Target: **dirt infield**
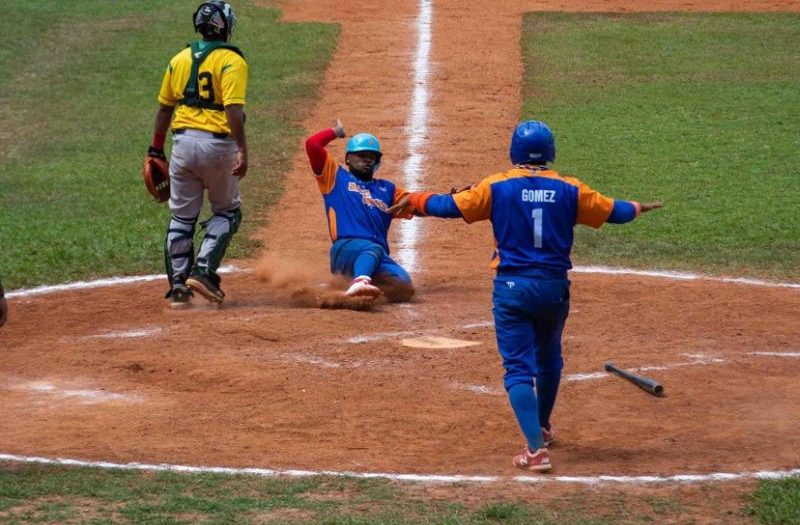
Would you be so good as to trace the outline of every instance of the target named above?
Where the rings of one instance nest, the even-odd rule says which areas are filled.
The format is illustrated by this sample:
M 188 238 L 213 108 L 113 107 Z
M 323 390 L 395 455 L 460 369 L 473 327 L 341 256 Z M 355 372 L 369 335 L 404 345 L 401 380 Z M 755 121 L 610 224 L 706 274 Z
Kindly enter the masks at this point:
M 161 282 L 11 299 L 11 319 L 0 334 L 0 453 L 104 460 L 346 471 L 515 476 L 509 458 L 523 443 L 502 389 L 502 372 L 491 325 L 489 253 L 492 245 L 490 226 L 428 220 L 421 227 L 415 280 L 419 291 L 412 305 L 384 305 L 371 312 L 325 310 L 300 306 L 292 294 L 326 280 L 328 241 L 321 203 L 299 142 L 285 195 L 261 234 L 268 249 L 261 260 L 240 263 L 256 270 L 224 278 L 229 301 L 220 309 L 202 306 L 183 312 L 167 311 Z M 800 468 L 800 322 L 800 290 L 631 276 L 573 274 L 572 311 L 565 336 L 566 377 L 554 415 L 559 441 L 552 454 L 556 473 L 565 475 L 702 473 Z M 519 36 L 521 13 L 533 10 L 627 11 L 627 1 L 501 2 L 486 0 L 452 0 L 434 4 L 428 131 L 423 149 L 425 184 L 442 190 L 495 171 L 506 155 L 507 137 L 518 115 L 521 74 Z M 418 1 L 295 0 L 282 6 L 287 20 L 323 20 L 343 23 L 342 39 L 307 129 L 314 131 L 341 118 L 352 133 L 365 126 L 380 136 L 386 153 L 381 176 L 400 181 L 406 159 Z M 800 10 L 800 1 L 650 1 L 647 10 Z M 647 372 L 664 383 L 668 395 L 660 400 L 599 372 L 606 358 L 628 367 L 664 367 Z M 437 336 L 480 342 L 474 347 L 421 350 L 400 345 L 401 338 Z M 331 150 L 341 156 L 342 143 Z

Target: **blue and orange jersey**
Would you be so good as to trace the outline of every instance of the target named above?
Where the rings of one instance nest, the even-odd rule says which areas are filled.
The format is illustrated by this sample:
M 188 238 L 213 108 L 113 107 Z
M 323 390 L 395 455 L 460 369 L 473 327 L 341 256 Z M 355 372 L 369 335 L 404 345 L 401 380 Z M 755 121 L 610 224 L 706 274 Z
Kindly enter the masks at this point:
M 307 140 L 306 147 L 319 190 L 322 194 L 330 235 L 332 242 L 345 238 L 367 239 L 380 245 L 389 253 L 388 234 L 393 216 L 384 211 L 408 193 L 390 181 L 382 179 L 374 179 L 370 181 L 362 181 L 336 162 L 324 146 L 336 137 L 332 129 L 327 129 L 314 135 Z
M 576 223 L 598 228 L 608 220 L 615 206 L 615 200 L 604 196 L 575 178 L 561 176 L 556 172 L 542 166 L 518 166 L 508 171 L 491 175 L 469 189 L 452 195 L 452 201 L 466 222 L 470 223 L 488 219 L 492 222 L 496 245 L 496 252 L 491 266 L 499 271 L 553 270 L 565 272 L 572 267 L 570 254 L 573 243 L 573 231 Z M 428 204 L 428 213 L 437 214 L 435 208 L 442 208 L 432 198 Z

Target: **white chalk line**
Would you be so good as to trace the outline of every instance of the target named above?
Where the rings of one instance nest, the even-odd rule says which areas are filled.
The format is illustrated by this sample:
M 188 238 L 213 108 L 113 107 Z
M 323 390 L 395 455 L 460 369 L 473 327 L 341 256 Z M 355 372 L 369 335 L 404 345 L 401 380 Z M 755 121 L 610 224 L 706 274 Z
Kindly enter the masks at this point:
M 494 326 L 494 322 L 492 321 L 481 321 L 483 322 L 470 323 L 462 326 L 461 328 L 467 329 L 478 328 L 493 328 Z
M 406 189 L 413 191 L 421 189 L 423 163 L 425 159 L 424 148 L 428 131 L 429 99 L 429 88 L 430 56 L 432 41 L 432 25 L 433 11 L 432 0 L 419 0 L 419 12 L 416 23 L 417 42 L 413 67 L 413 88 L 411 106 L 406 126 L 408 130 L 408 157 L 404 165 L 404 184 Z M 400 222 L 397 257 L 398 263 L 412 273 L 418 270 L 416 249 L 421 220 L 404 220 Z
M 663 371 L 686 366 L 716 364 L 727 362 L 726 359 L 711 357 L 700 354 L 683 354 L 690 358 L 690 361 L 661 365 L 652 365 L 632 368 L 628 369 L 635 372 L 656 371 Z M 565 376 L 564 380 L 568 382 L 592 380 L 613 376 L 607 372 L 592 372 L 590 373 L 581 373 L 569 374 Z
M 629 370 L 636 372 L 657 371 L 664 371 L 687 366 L 721 364 L 730 362 L 729 359 L 707 356 L 700 354 L 683 354 L 690 358 L 690 361 L 661 365 L 653 365 L 629 368 Z M 602 371 L 597 372 L 575 373 L 565 375 L 563 379 L 566 382 L 576 382 L 610 378 L 613 374 Z M 477 394 L 501 395 L 505 392 L 487 385 L 475 385 L 455 384 L 453 388 L 467 390 Z M 785 352 L 772 351 L 768 352 L 747 352 L 741 355 L 749 356 L 772 357 L 800 358 L 800 352 Z
M 345 341 L 350 344 L 360 344 L 398 338 L 415 336 L 422 337 L 438 333 L 449 332 L 448 328 L 437 328 L 435 329 L 408 331 L 380 332 L 370 334 L 366 334 L 354 336 Z M 495 326 L 493 322 L 480 322 L 476 323 L 471 323 L 460 326 L 459 328 L 464 329 L 482 328 Z
M 668 476 L 645 475 L 633 476 L 606 475 L 592 476 L 543 476 L 539 477 L 527 476 L 516 476 L 515 480 L 524 483 L 546 483 L 551 482 L 593 485 L 608 484 L 684 484 L 714 482 L 728 482 L 751 479 L 768 480 L 778 480 L 796 476 L 800 476 L 800 468 L 788 470 L 778 471 L 764 471 L 733 473 L 687 474 L 680 474 Z
M 728 278 L 681 272 L 665 272 L 654 270 L 642 270 L 594 266 L 583 267 L 577 266 L 570 270 L 577 273 L 585 273 L 615 275 L 628 275 L 687 281 L 696 280 L 717 282 L 727 284 L 738 284 L 763 287 L 800 289 L 800 283 L 766 281 L 762 280 L 741 278 Z M 114 277 L 90 281 L 81 281 L 56 285 L 46 285 L 33 288 L 10 291 L 5 294 L 6 298 L 29 297 L 69 291 L 108 287 L 160 280 L 165 278 L 164 274 L 122 277 Z M 250 272 L 250 269 L 245 269 L 234 266 L 225 266 L 220 268 L 219 273 L 239 273 Z M 475 327 L 482 326 L 493 326 L 491 322 L 476 324 Z M 404 307 L 410 307 L 413 305 L 400 305 Z M 464 326 L 469 329 L 474 326 Z
M 652 277 L 667 279 L 688 281 L 695 280 L 713 281 L 722 283 L 737 284 L 756 286 L 800 289 L 800 283 L 782 282 L 775 282 L 757 279 L 734 277 L 721 277 L 685 272 L 672 271 L 642 270 L 619 268 L 600 266 L 575 266 L 572 271 L 578 273 L 593 273 L 613 275 L 628 275 Z
M 347 343 L 352 344 L 363 344 L 363 343 L 379 341 L 389 339 L 393 339 L 406 336 L 419 335 L 424 332 L 416 331 L 400 331 L 398 332 L 382 332 L 364 335 L 360 335 L 352 337 L 346 340 Z
M 282 470 L 252 467 L 246 468 L 199 466 L 168 464 L 118 463 L 102 461 L 85 461 L 68 458 L 51 458 L 10 454 L 0 454 L 0 461 L 6 462 L 96 468 L 115 470 L 201 474 L 250 475 L 264 477 L 310 477 L 314 476 L 347 477 L 365 479 L 383 479 L 422 483 L 443 483 L 448 484 L 469 482 L 476 483 L 486 483 L 504 481 L 514 481 L 522 483 L 556 483 L 590 485 L 613 484 L 685 484 L 707 482 L 727 482 L 748 479 L 783 479 L 800 475 L 800 468 L 790 470 L 745 472 L 737 473 L 681 474 L 668 476 L 648 475 L 629 476 L 624 475 L 570 476 L 514 476 L 407 474 L 371 472 L 298 470 L 294 469 Z
M 722 364 L 730 362 L 730 359 L 708 356 L 701 354 L 682 354 L 690 358 L 690 361 L 661 365 L 653 365 L 630 368 L 629 370 L 636 372 L 659 371 L 664 371 L 687 366 L 704 365 Z M 583 381 L 603 378 L 612 376 L 612 374 L 605 372 L 592 372 L 590 373 L 579 373 L 566 375 L 564 379 L 569 382 L 574 381 Z M 741 355 L 748 356 L 771 357 L 777 357 L 800 358 L 800 352 L 787 352 L 771 351 L 769 352 L 746 352 Z
M 767 352 L 750 352 L 745 355 L 767 356 L 777 357 L 800 358 L 800 352 L 784 352 L 771 351 Z
M 8 292 L 4 295 L 8 298 L 23 297 L 28 297 L 70 291 L 92 289 L 160 280 L 166 280 L 165 274 L 158 274 L 156 275 L 151 275 L 120 277 L 113 277 L 91 281 L 80 281 L 56 285 L 47 285 L 26 289 L 22 289 Z M 249 272 L 249 269 L 242 269 L 232 265 L 227 265 L 219 268 L 218 273 L 223 274 L 241 272 Z
M 83 337 L 83 339 L 116 339 L 139 338 L 147 337 L 159 334 L 163 328 L 155 326 L 157 327 L 152 327 L 116 332 L 110 332 L 88 336 Z
M 22 390 L 62 400 L 73 399 L 79 400 L 81 404 L 98 404 L 119 401 L 137 403 L 143 400 L 137 395 L 124 394 L 102 390 L 61 388 L 49 382 L 43 381 L 31 381 L 23 383 L 12 385 L 9 388 L 13 390 Z

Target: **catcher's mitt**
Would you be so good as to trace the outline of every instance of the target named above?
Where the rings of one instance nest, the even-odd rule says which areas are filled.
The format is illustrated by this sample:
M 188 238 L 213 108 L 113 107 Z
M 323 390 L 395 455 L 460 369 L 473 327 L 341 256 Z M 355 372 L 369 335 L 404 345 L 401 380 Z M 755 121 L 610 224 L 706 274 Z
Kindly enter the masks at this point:
M 157 202 L 164 202 L 168 200 L 170 195 L 170 186 L 168 162 L 162 158 L 147 155 L 144 162 L 143 173 L 144 182 L 148 191 Z

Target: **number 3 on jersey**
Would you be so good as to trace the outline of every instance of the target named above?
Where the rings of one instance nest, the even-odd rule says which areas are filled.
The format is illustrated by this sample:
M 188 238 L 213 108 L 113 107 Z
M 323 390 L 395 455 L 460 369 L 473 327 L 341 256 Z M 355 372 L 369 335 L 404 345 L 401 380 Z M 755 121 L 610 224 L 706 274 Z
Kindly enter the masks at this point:
M 206 102 L 213 103 L 215 98 L 213 88 L 213 75 L 209 72 L 203 72 L 198 74 L 198 89 L 199 93 L 198 95 L 200 99 Z
M 532 210 L 532 214 L 534 234 L 534 248 L 542 248 L 542 234 L 543 212 L 543 208 L 536 208 Z

